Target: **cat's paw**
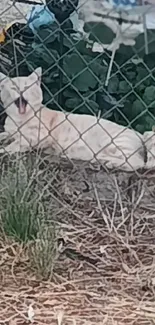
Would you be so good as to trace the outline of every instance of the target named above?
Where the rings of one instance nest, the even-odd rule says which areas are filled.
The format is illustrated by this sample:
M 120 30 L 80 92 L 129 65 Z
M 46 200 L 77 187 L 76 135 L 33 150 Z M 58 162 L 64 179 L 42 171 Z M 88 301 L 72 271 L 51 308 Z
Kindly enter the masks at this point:
M 0 148 L 0 154 L 7 154 L 14 155 L 12 154 L 22 153 L 26 152 L 30 150 L 30 147 L 26 144 L 28 143 L 22 143 L 22 144 L 17 141 L 13 141 L 13 142 L 6 146 Z
M 20 151 L 20 146 L 18 142 L 14 141 L 13 142 L 7 145 L 0 148 L 0 154 L 9 154 L 11 155 L 16 153 Z
M 9 138 L 10 136 L 10 134 L 9 133 L 5 131 L 5 132 L 0 133 L 0 142 L 5 140 Z
M 4 149 L 6 148 L 0 148 L 0 154 L 6 154 L 4 153 L 8 154 L 8 152 Z

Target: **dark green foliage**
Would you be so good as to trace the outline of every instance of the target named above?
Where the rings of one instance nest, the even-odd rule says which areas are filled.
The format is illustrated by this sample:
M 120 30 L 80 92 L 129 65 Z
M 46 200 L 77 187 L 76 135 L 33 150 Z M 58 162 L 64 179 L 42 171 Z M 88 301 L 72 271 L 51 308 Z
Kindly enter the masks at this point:
M 115 35 L 112 30 L 105 25 L 106 24 L 100 23 L 90 22 L 85 24 L 84 29 L 85 32 L 90 33 L 89 38 L 95 42 L 100 42 L 106 44 L 111 44 L 115 37 Z
M 18 65 L 18 71 L 20 75 L 28 75 L 35 68 L 39 66 L 43 68 L 42 88 L 44 95 L 44 104 L 51 108 L 60 110 L 62 105 L 66 111 L 72 111 L 83 114 L 93 114 L 98 115 L 99 112 L 104 117 L 120 124 L 132 127 L 141 132 L 146 130 L 150 130 L 155 123 L 154 119 L 155 111 L 155 53 L 153 53 L 154 43 L 150 39 L 155 33 L 153 30 L 149 31 L 149 42 L 150 55 L 144 55 L 144 34 L 137 36 L 135 47 L 127 47 L 122 45 L 117 52 L 113 66 L 110 80 L 107 89 L 105 84 L 111 52 L 97 53 L 92 52 L 91 48 L 86 46 L 89 44 L 83 39 L 78 39 L 78 35 L 73 29 L 73 25 L 69 19 L 63 26 L 63 32 L 55 22 L 51 26 L 42 28 L 33 37 L 28 29 L 25 31 L 23 45 L 16 46 L 16 53 Z M 85 25 L 85 31 L 90 32 L 89 39 L 95 41 L 99 40 L 105 44 L 111 43 L 115 35 L 105 25 L 92 23 Z M 15 68 L 13 53 L 12 41 L 4 45 L 1 51 L 4 53 L 12 53 L 11 60 Z M 130 60 L 135 52 L 143 58 L 142 62 L 136 63 Z M 10 72 L 11 76 L 15 76 L 16 70 L 14 67 Z M 20 36 L 16 35 L 17 40 L 21 35 L 20 31 Z

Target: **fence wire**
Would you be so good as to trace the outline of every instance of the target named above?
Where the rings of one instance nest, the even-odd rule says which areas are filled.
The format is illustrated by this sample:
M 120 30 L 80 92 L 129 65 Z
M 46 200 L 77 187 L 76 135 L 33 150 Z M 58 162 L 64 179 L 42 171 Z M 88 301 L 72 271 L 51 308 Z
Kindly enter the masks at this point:
M 154 67 L 153 62 L 154 32 L 151 19 L 154 5 L 143 5 L 131 8 L 118 6 L 111 6 L 106 2 L 99 1 L 81 2 L 76 1 L 61 9 L 61 5 L 49 1 L 46 6 L 38 4 L 34 6 L 28 4 L 13 2 L 8 8 L 4 7 L 1 16 L 8 20 L 7 11 L 13 13 L 17 12 L 20 17 L 16 22 L 2 31 L 1 36 L 1 53 L 3 65 L 1 65 L 2 72 L 12 77 L 29 75 L 38 66 L 42 67 L 42 76 L 43 102 L 45 106 L 61 111 L 79 114 L 76 120 L 72 114 L 69 118 L 72 128 L 65 131 L 73 134 L 73 145 L 70 140 L 68 151 L 64 150 L 66 145 L 58 137 L 56 141 L 64 153 L 68 153 L 69 158 L 88 160 L 96 160 L 112 168 L 122 168 L 128 170 L 136 170 L 143 167 L 148 168 L 154 167 L 153 131 L 154 123 Z M 81 153 L 77 146 L 85 148 L 86 153 Z M 33 99 L 27 98 L 33 111 Z M 28 122 L 22 116 L 23 125 Z M 21 11 L 28 11 L 26 17 Z M 19 96 L 22 89 L 18 86 Z M 11 103 L 2 103 L 3 107 Z M 87 119 L 88 126 L 83 125 Z M 48 133 L 48 127 L 44 124 L 46 131 Z M 98 119 L 93 119 L 88 116 L 94 116 Z M 70 126 L 65 120 L 65 126 Z M 87 114 L 87 118 L 80 116 Z M 18 124 L 14 131 L 18 131 Z M 1 121 L 4 125 L 4 117 Z M 22 131 L 21 126 L 18 135 Z M 9 118 L 14 119 L 13 115 Z
M 11 253 L 4 245 L 8 259 L 6 275 L 11 264 L 11 277 L 26 278 L 30 263 L 32 272 L 44 280 L 52 281 L 57 284 L 51 289 L 49 282 L 46 288 L 48 295 L 48 304 L 41 289 L 32 299 L 37 300 L 36 321 L 41 324 L 52 324 L 63 316 L 53 312 L 49 313 L 50 306 L 63 306 L 66 324 L 126 324 L 136 323 L 151 324 L 154 320 L 154 244 L 154 206 L 155 186 L 154 182 L 155 148 L 155 1 L 109 1 L 99 0 L 29 1 L 5 1 L 0 2 L 0 153 L 1 159 L 0 172 L 0 227 L 5 235 L 19 243 L 24 242 L 28 251 L 28 265 L 26 258 L 17 273 Z M 14 315 L 17 324 L 25 314 L 25 290 L 20 303 L 17 287 L 15 307 L 9 305 L 6 286 L 6 295 L 0 297 L 0 301 L 6 301 L 6 309 L 0 307 L 2 322 L 7 323 L 19 303 L 21 312 Z M 65 298 L 59 296 L 62 291 L 66 294 Z M 31 282 L 23 285 L 32 286 Z M 49 295 L 49 288 L 53 296 Z

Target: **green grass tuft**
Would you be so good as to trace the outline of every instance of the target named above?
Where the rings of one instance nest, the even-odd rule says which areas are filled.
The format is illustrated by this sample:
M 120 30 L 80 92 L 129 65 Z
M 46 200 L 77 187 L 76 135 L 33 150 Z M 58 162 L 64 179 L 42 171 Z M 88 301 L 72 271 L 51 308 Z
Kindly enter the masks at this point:
M 31 168 L 31 166 L 26 164 L 23 160 L 15 160 L 7 169 L 7 170 L 3 168 L 0 177 L 0 207 L 1 225 L 6 235 L 14 237 L 17 241 L 26 242 L 33 239 L 37 237 L 37 236 L 44 213 L 44 207 L 40 199 L 40 190 L 37 181 L 37 168 Z

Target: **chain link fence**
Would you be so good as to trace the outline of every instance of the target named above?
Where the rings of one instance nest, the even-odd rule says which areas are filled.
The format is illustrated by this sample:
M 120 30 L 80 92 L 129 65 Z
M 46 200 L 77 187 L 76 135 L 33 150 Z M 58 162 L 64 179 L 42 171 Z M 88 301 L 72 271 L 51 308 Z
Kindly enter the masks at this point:
M 0 236 L 7 259 L 2 272 L 7 278 L 20 283 L 23 291 L 15 286 L 16 300 L 11 307 L 8 294 L 9 286 L 3 274 L 4 293 L 0 297 L 2 302 L 1 317 L 4 324 L 14 318 L 17 324 L 24 319 L 31 321 L 34 319 L 42 324 L 66 324 L 126 324 L 137 323 L 152 324 L 154 317 L 154 226 L 154 196 L 155 136 L 154 132 L 155 120 L 155 6 L 154 2 L 136 1 L 109 2 L 100 0 L 60 1 L 49 0 L 45 2 L 20 0 L 0 3 L 0 91 L 1 95 L 0 112 L 0 153 L 1 157 L 0 192 Z M 28 299 L 27 292 L 38 280 L 45 284 Z M 35 302 L 37 307 L 32 311 L 30 307 L 25 310 L 25 300 L 30 306 Z M 14 260 L 16 254 L 20 255 L 18 266 Z M 10 239 L 11 254 L 6 239 Z M 28 275 L 32 273 L 32 278 L 24 282 Z M 23 245 L 20 254 L 18 248 Z
M 152 130 L 154 126 L 154 64 L 153 60 L 154 34 L 151 9 L 153 5 L 140 6 L 135 8 L 136 16 L 132 10 L 111 8 L 111 11 L 106 4 L 99 1 L 95 7 L 96 1 L 80 3 L 77 13 L 74 9 L 76 2 L 66 9 L 72 11 L 70 19 L 62 18 L 58 7 L 58 21 L 50 9 L 51 4 L 45 9 L 44 5 L 37 5 L 28 10 L 29 4 L 22 7 L 22 3 L 14 2 L 8 9 L 10 13 L 7 17 L 12 13 L 17 12 L 18 21 L 7 27 L 7 32 L 2 29 L 1 38 L 1 55 L 2 61 L 1 70 L 3 74 L 8 74 L 12 77 L 29 75 L 36 67 L 42 67 L 42 74 L 43 104 L 52 109 L 79 114 L 79 122 L 81 127 L 81 116 L 87 114 L 88 127 L 80 128 L 76 136 L 74 129 L 78 127 L 78 120 L 76 119 L 77 126 L 72 122 L 71 130 L 75 144 L 70 143 L 71 150 L 67 151 L 71 158 L 94 161 L 94 158 L 111 168 L 122 168 L 126 170 L 136 170 L 143 167 L 150 168 L 154 166 L 153 147 L 153 134 Z M 77 149 L 75 155 L 72 151 L 83 141 L 84 155 Z M 100 132 L 101 143 L 97 140 L 92 143 L 91 137 L 96 138 L 94 132 Z M 3 8 L 2 19 L 7 11 Z M 93 119 L 88 116 L 96 116 L 98 120 Z M 33 97 L 30 104 L 33 109 Z M 65 143 L 60 143 L 62 150 Z M 4 114 L 1 123 L 4 124 Z M 96 128 L 90 126 L 96 123 Z M 80 142 L 75 138 L 80 136 Z M 24 16 L 23 11 L 29 12 Z M 88 136 L 89 141 L 85 141 Z

